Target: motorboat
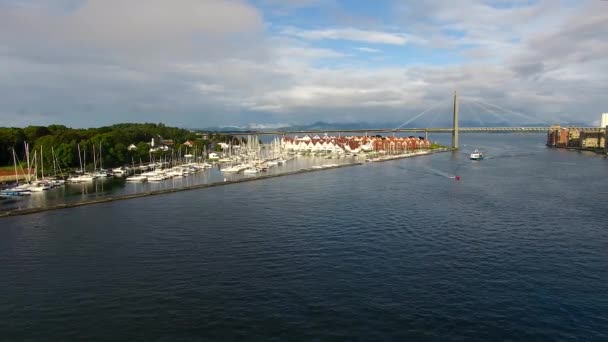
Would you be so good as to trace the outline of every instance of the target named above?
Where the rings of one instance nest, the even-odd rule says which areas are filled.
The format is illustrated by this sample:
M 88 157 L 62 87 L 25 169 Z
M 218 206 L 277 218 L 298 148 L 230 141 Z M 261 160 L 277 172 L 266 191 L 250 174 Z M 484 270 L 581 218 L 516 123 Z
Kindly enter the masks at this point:
M 473 160 L 482 160 L 484 157 L 483 153 L 479 151 L 477 149 L 472 153 L 470 155 L 470 159 Z

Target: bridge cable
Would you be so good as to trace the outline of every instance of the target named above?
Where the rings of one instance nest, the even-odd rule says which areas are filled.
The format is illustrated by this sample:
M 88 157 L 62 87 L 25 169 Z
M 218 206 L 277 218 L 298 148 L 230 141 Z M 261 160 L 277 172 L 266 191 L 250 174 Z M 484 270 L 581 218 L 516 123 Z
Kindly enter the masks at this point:
M 483 101 L 479 100 L 476 100 L 479 102 L 488 106 L 490 106 L 504 111 L 510 113 L 526 118 L 526 119 L 530 119 L 538 121 L 539 120 L 547 124 L 549 123 L 546 120 L 533 116 L 510 110 L 500 106 Z
M 415 120 L 425 114 L 432 109 L 434 109 L 440 105 L 446 102 L 445 100 L 436 103 L 432 106 L 426 109 L 420 113 L 411 118 L 396 128 L 395 129 L 395 130 L 399 129 Z
M 482 127 L 486 126 L 485 122 L 482 120 L 482 116 L 478 111 L 476 112 L 470 103 L 463 101 L 460 103 L 464 110 L 466 106 L 467 107 L 470 109 L 472 115 L 471 119 L 472 121 L 473 117 L 479 122 L 480 126 L 481 127 Z
M 427 127 L 431 128 L 435 122 L 436 122 L 440 115 L 439 113 L 436 113 L 436 115 L 432 116 L 432 118 L 427 125 Z
M 497 108 L 490 107 L 489 104 L 483 102 L 470 99 L 470 101 L 478 106 L 483 110 L 488 112 L 497 118 L 502 123 L 508 124 L 507 120 L 508 119 L 503 116 L 511 113 L 506 113 L 503 111 L 500 112 L 495 109 Z M 530 119 L 530 118 L 526 116 L 523 117 L 528 120 Z M 521 116 L 523 115 L 518 115 Z
M 496 110 L 489 107 L 483 105 L 478 102 L 471 99 L 468 100 L 473 104 L 480 108 L 483 112 L 487 112 L 492 115 L 499 120 L 498 123 L 505 123 L 505 118 L 496 113 Z

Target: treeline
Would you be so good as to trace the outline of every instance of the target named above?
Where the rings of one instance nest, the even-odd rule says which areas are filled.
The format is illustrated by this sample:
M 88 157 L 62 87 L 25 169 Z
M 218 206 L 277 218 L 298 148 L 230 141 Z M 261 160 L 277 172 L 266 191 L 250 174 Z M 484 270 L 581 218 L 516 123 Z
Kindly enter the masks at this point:
M 24 142 L 29 143 L 31 154 L 34 149 L 39 154 L 42 146 L 45 168 L 52 167 L 52 148 L 56 159 L 61 167 L 79 167 L 78 144 L 82 152 L 87 154 L 87 164 L 93 163 L 93 146 L 95 146 L 96 156 L 99 157 L 99 148 L 101 147 L 104 168 L 129 164 L 132 160 L 149 160 L 150 140 L 159 136 L 166 140 L 173 140 L 175 149 L 188 140 L 196 142 L 197 147 L 201 152 L 203 146 L 209 148 L 212 142 L 224 141 L 232 138 L 224 136 L 212 136 L 205 140 L 199 139 L 196 134 L 184 129 L 157 124 L 149 123 L 140 124 L 124 123 L 99 128 L 77 129 L 67 127 L 62 125 L 40 126 L 30 126 L 23 128 L 0 128 L 0 166 L 13 164 L 13 149 L 22 161 L 25 154 Z M 137 149 L 132 151 L 127 150 L 131 144 L 137 145 Z

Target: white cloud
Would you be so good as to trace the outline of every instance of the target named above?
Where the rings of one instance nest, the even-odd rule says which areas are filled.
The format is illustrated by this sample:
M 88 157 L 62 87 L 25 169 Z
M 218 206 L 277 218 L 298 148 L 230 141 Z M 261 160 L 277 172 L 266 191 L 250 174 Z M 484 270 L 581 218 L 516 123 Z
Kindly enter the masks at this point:
M 404 45 L 408 43 L 421 43 L 425 41 L 420 38 L 401 33 L 363 30 L 354 28 L 333 28 L 313 30 L 304 30 L 291 27 L 292 28 L 285 28 L 282 32 L 282 34 L 308 40 L 344 40 L 371 43 L 374 44 L 400 45 Z
M 1 117 L 19 125 L 58 122 L 79 126 L 97 125 L 123 121 L 158 121 L 200 127 L 230 123 L 261 122 L 297 122 L 358 120 L 401 121 L 439 102 L 446 105 L 431 114 L 449 121 L 449 104 L 452 92 L 458 88 L 465 104 L 467 97 L 493 103 L 512 110 L 552 119 L 557 115 L 591 121 L 601 112 L 606 112 L 605 94 L 608 89 L 607 28 L 606 4 L 600 2 L 578 8 L 561 8 L 545 1 L 508 8 L 487 5 L 485 1 L 465 0 L 456 7 L 450 2 L 410 2 L 405 9 L 400 1 L 395 21 L 383 25 L 337 27 L 333 24 L 313 30 L 290 26 L 278 32 L 265 30 L 262 14 L 244 1 L 201 0 L 147 1 L 90 0 L 73 9 L 44 6 L 0 7 L 0 101 L 3 107 Z M 417 62 L 390 67 L 379 59 L 358 59 L 354 50 L 389 58 L 391 65 L 397 65 L 401 56 L 392 55 L 377 47 L 381 44 L 407 48 L 408 58 Z M 431 53 L 441 56 L 446 52 L 449 63 L 442 64 L 420 57 Z M 314 6 L 313 2 L 296 0 L 293 7 Z M 339 40 L 353 42 L 360 46 L 334 43 Z M 464 104 L 463 120 L 472 107 Z
M 196 88 L 203 94 L 212 94 L 223 93 L 225 90 L 224 86 L 217 84 L 198 83 L 200 84 L 196 84 Z
M 358 47 L 354 49 L 364 52 L 373 53 L 377 53 L 381 52 L 381 50 L 367 47 Z

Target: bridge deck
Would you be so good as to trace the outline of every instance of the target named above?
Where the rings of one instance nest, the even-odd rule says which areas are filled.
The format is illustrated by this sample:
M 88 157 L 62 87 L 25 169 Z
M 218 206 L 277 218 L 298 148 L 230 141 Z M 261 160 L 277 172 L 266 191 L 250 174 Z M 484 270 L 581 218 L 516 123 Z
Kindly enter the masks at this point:
M 228 135 L 282 135 L 305 134 L 343 133 L 360 134 L 391 133 L 449 133 L 453 132 L 453 128 L 445 128 L 438 127 L 434 128 L 411 128 L 389 129 L 365 129 L 343 130 L 336 129 L 324 130 L 287 130 L 283 131 L 279 130 L 269 131 L 240 131 L 208 132 L 210 133 Z M 533 133 L 547 132 L 550 127 L 460 127 L 458 131 L 461 133 Z M 575 129 L 587 132 L 603 132 L 604 129 L 597 127 L 564 127 L 562 128 Z

